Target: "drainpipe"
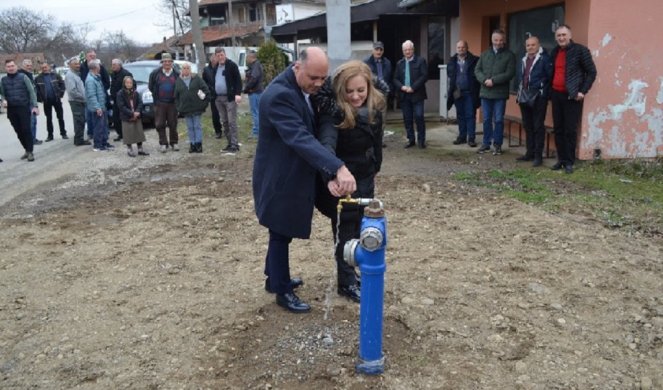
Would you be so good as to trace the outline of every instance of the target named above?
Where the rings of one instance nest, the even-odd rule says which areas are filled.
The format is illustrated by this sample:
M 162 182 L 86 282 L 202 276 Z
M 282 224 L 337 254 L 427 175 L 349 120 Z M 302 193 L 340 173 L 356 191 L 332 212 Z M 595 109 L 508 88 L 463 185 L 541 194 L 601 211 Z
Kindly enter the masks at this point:
M 351 201 L 365 205 L 364 214 L 361 225 L 360 238 L 349 240 L 344 247 L 344 261 L 353 266 L 358 266 L 361 272 L 360 332 L 359 339 L 359 354 L 358 361 L 355 367 L 358 373 L 370 375 L 376 375 L 384 372 L 384 356 L 382 352 L 384 289 L 384 275 L 386 270 L 385 253 L 387 241 L 387 223 L 382 202 L 376 199 L 352 199 Z M 342 199 L 338 204 L 341 208 Z

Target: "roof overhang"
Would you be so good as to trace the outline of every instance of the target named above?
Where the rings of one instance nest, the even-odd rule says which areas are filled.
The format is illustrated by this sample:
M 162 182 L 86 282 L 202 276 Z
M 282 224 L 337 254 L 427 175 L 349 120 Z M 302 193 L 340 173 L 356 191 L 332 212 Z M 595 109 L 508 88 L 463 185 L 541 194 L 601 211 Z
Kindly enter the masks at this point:
M 380 16 L 393 15 L 442 15 L 456 17 L 459 15 L 459 0 L 406 0 L 402 1 L 392 0 L 375 0 L 370 2 L 355 5 L 351 7 L 351 23 L 358 23 L 379 20 Z M 296 35 L 299 38 L 307 38 L 310 33 L 317 30 L 326 28 L 326 12 L 303 19 L 272 27 L 271 32 L 271 36 L 278 42 L 291 42 Z

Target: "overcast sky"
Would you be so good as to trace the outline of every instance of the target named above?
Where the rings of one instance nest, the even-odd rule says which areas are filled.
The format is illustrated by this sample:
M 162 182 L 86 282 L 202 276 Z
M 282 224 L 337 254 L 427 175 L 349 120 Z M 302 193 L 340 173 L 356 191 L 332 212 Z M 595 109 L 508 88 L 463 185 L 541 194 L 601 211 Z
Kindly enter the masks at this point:
M 166 36 L 172 36 L 172 19 L 168 19 L 156 6 L 158 0 L 6 0 L 0 0 L 0 10 L 20 6 L 52 16 L 59 22 L 66 22 L 74 24 L 82 24 L 89 23 L 94 29 L 88 34 L 87 39 L 92 40 L 99 38 L 104 32 L 115 32 L 121 30 L 129 37 L 139 43 L 149 44 L 159 42 Z M 159 27 L 154 24 L 169 24 L 170 28 Z

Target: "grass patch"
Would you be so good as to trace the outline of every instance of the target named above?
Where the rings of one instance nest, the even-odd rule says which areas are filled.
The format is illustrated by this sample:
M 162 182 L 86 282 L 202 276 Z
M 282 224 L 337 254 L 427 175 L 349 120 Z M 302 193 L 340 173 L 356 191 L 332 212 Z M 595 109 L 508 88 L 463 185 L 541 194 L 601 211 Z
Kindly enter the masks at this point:
M 592 162 L 579 164 L 573 175 L 567 175 L 545 169 L 522 169 L 463 172 L 453 175 L 454 179 L 473 185 L 489 188 L 522 202 L 539 206 L 547 210 L 587 214 L 607 226 L 613 228 L 622 228 L 645 233 L 649 235 L 663 235 L 663 163 L 660 159 L 656 161 L 622 161 Z

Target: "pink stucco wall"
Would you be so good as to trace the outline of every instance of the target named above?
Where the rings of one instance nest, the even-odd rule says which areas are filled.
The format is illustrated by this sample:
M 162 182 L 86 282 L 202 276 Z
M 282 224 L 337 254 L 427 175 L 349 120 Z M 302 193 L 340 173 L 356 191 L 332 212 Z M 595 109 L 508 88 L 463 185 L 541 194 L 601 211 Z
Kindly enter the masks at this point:
M 663 23 L 660 18 L 663 13 L 663 1 L 659 0 L 567 0 L 565 4 L 565 22 L 572 27 L 574 40 L 589 47 L 594 56 L 598 71 L 598 77 L 585 102 L 577 152 L 580 159 L 592 159 L 595 149 L 600 149 L 602 158 L 627 158 L 663 156 L 663 57 L 661 46 L 663 34 Z M 500 15 L 502 28 L 509 29 L 506 22 L 509 13 L 560 3 L 554 0 L 515 0 L 503 1 L 481 0 L 460 0 L 460 38 L 468 40 L 471 50 L 476 54 L 488 48 L 488 17 Z M 520 117 L 520 111 L 512 98 L 507 104 L 507 114 Z M 552 125 L 550 109 L 545 124 Z
M 663 32 L 663 24 L 660 17 L 663 13 L 663 0 L 639 0 L 631 3 L 620 0 L 592 0 L 589 14 L 587 43 L 594 56 L 598 71 L 598 77 L 585 102 L 581 135 L 579 142 L 578 155 L 580 159 L 591 159 L 595 149 L 600 149 L 602 158 L 631 158 L 663 156 L 663 57 L 661 53 Z

